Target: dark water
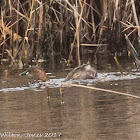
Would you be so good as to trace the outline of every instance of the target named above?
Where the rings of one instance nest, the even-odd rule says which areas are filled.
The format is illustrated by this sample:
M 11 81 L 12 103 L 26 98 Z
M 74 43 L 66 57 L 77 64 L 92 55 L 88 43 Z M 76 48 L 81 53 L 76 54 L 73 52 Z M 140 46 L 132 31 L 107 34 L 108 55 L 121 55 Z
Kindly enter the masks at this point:
M 59 86 L 64 79 L 68 72 L 60 71 L 53 73 L 50 82 L 42 83 L 35 81 L 31 78 L 25 77 L 20 77 L 18 74 L 23 70 L 16 70 L 14 69 L 9 72 L 9 68 L 1 68 L 0 79 L 0 140 L 6 139 L 13 140 L 15 139 L 20 140 L 35 139 L 39 139 L 44 140 L 49 139 L 80 140 L 140 140 L 140 99 L 133 98 L 131 97 L 104 92 L 87 89 L 76 87 L 63 87 L 63 96 L 64 104 L 61 104 L 61 98 L 59 90 Z M 113 73 L 99 73 L 98 78 L 92 81 L 83 81 L 79 83 L 82 84 L 108 89 L 135 95 L 140 96 L 140 83 L 139 72 L 135 73 L 126 73 L 123 77 L 118 73 Z M 47 93 L 45 87 L 46 84 L 48 84 L 50 88 L 49 89 L 50 100 L 48 103 Z M 79 84 L 77 80 L 76 83 Z

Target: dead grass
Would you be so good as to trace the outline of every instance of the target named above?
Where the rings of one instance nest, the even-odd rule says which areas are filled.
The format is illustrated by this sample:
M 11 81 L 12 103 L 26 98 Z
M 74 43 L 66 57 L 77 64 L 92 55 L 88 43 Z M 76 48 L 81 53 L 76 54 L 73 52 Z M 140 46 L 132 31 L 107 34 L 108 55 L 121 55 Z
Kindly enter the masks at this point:
M 82 62 L 82 51 L 81 47 L 90 47 L 94 46 L 95 50 L 93 54 L 93 58 L 97 55 L 99 46 L 105 47 L 104 46 L 108 45 L 108 50 L 116 52 L 125 46 L 124 37 L 123 32 L 132 38 L 133 38 L 134 46 L 140 39 L 140 29 L 139 20 L 138 16 L 140 3 L 139 1 L 129 0 L 124 1 L 118 0 L 97 0 L 93 1 L 89 0 L 49 0 L 44 2 L 44 0 L 6 0 L 1 7 L 0 22 L 0 55 L 1 53 L 0 59 L 7 57 L 5 51 L 11 52 L 11 55 L 15 60 L 17 62 L 27 63 L 33 59 L 39 59 L 45 56 L 48 56 L 51 62 L 54 63 L 56 54 L 60 54 L 62 58 L 68 59 L 68 66 L 73 58 L 79 66 Z

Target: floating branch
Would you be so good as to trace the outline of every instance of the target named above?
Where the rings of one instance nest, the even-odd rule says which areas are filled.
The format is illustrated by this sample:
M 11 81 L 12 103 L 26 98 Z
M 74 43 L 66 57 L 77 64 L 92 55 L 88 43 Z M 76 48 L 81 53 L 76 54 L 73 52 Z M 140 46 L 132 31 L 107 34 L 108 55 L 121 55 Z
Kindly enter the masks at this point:
M 125 93 L 111 90 L 99 88 L 87 86 L 74 84 L 64 83 L 62 83 L 60 87 L 60 92 L 62 96 L 62 86 L 64 85 L 78 87 L 85 88 L 99 91 L 107 92 L 117 94 L 131 97 L 135 98 L 140 99 L 140 97 L 135 95 Z

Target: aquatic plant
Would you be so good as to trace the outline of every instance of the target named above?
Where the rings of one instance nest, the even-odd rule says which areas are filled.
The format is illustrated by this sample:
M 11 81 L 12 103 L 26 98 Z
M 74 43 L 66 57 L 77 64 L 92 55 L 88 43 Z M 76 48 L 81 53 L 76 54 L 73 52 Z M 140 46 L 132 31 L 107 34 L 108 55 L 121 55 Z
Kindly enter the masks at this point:
M 1 11 L 0 16 L 0 62 L 7 58 L 13 63 L 11 64 L 18 63 L 20 66 L 24 63 L 31 63 L 33 59 L 38 60 L 43 58 L 49 60 L 50 63 L 54 65 L 55 61 L 58 61 L 58 59 L 67 59 L 68 66 L 72 60 L 76 61 L 78 65 L 79 65 L 87 60 L 89 56 L 84 54 L 84 52 L 88 53 L 88 49 L 92 54 L 93 59 L 97 59 L 97 54 L 100 54 L 100 49 L 107 50 L 108 54 L 107 55 L 111 53 L 122 52 L 127 49 L 126 46 L 126 41 L 123 32 L 129 36 L 131 41 L 133 38 L 133 43 L 137 45 L 140 38 L 139 13 L 140 1 L 128 0 L 124 1 L 118 0 L 46 0 L 6 0 L 0 2 L 1 7 L 0 8 Z M 139 48 L 136 48 L 138 51 L 139 53 Z M 103 54 L 107 53 L 105 51 Z

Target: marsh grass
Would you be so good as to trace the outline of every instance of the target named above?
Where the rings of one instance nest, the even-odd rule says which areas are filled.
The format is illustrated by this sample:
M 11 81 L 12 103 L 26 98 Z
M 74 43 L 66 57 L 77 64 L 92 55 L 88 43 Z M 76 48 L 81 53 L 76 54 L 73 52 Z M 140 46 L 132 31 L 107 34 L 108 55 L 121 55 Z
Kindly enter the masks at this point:
M 110 53 L 123 52 L 123 50 L 126 50 L 126 41 L 124 37 L 124 33 L 128 35 L 130 39 L 134 46 L 137 45 L 137 51 L 139 52 L 140 33 L 139 18 L 138 16 L 140 12 L 139 9 L 140 5 L 140 1 L 128 0 L 124 1 L 118 0 L 55 0 L 12 0 L 6 0 L 1 2 L 0 21 L 0 60 L 7 58 L 14 63 L 31 63 L 33 59 L 40 60 L 38 59 L 42 58 L 46 59 L 53 64 L 54 64 L 59 55 L 61 59 L 67 59 L 68 66 L 73 60 L 79 65 L 84 62 L 88 61 L 88 55 L 84 61 L 83 59 L 84 57 L 82 52 L 88 49 L 93 51 L 92 56 L 96 59 L 96 55 L 100 52 L 100 47 L 107 48 Z

